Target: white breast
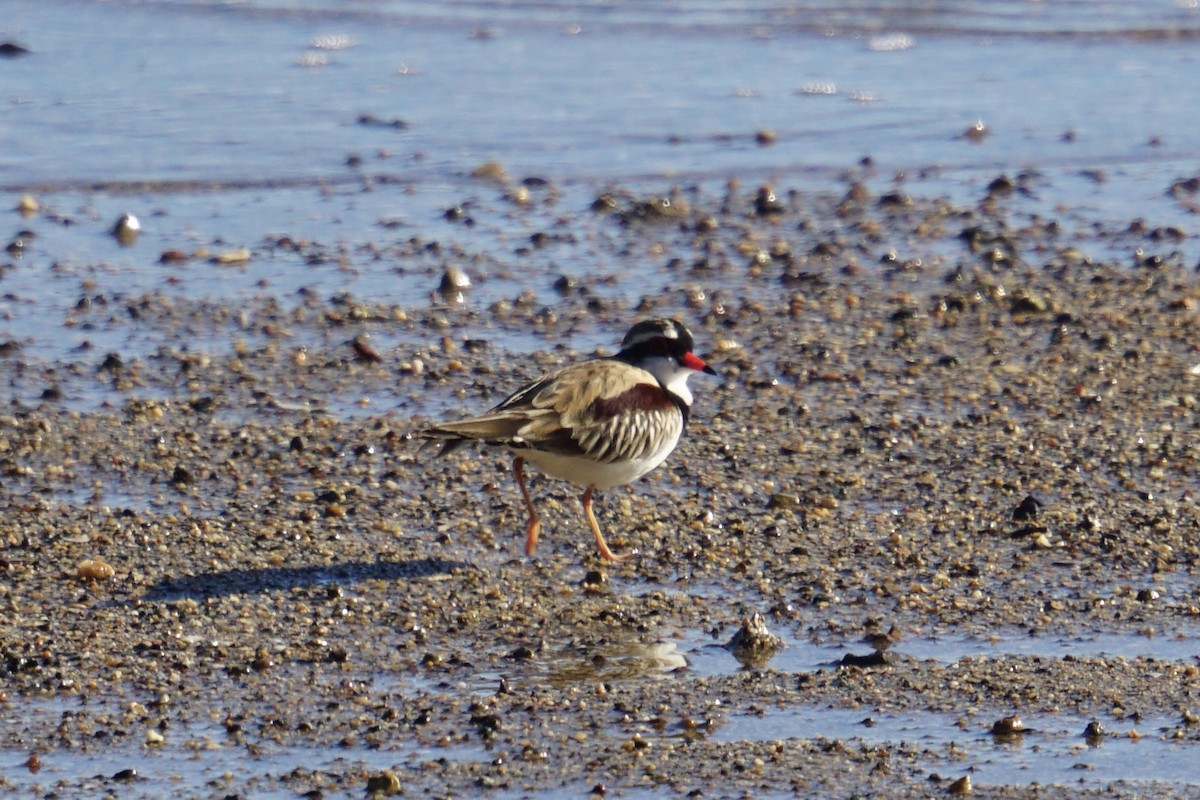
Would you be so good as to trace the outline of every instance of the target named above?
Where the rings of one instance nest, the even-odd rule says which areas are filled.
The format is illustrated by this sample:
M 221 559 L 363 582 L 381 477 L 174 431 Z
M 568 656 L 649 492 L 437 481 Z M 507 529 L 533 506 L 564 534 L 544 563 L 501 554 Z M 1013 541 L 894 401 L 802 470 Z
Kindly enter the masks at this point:
M 509 448 L 514 455 L 520 456 L 546 474 L 582 486 L 591 486 L 601 490 L 629 483 L 648 473 L 662 463 L 677 445 L 682 431 L 682 424 L 674 429 L 673 434 L 664 439 L 661 447 L 641 458 L 608 462 L 597 462 L 586 458 L 567 456 L 531 449 Z

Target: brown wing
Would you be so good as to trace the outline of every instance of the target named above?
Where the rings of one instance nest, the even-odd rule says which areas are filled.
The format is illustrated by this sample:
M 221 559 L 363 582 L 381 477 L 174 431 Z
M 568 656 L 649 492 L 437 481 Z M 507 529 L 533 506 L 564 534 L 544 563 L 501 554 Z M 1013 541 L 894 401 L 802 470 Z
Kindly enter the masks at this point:
M 571 365 L 520 389 L 490 411 L 476 417 L 435 426 L 422 433 L 425 437 L 455 440 L 477 440 L 496 445 L 525 447 L 605 462 L 640 457 L 654 450 L 663 438 L 675 435 L 682 426 L 682 414 L 676 411 L 674 402 L 650 373 L 626 363 L 609 359 L 599 359 Z M 450 441 L 444 451 L 455 449 L 457 441 Z
M 675 409 L 675 404 L 650 373 L 621 361 L 597 360 L 569 367 L 570 380 L 560 380 L 544 388 L 532 401 L 536 407 L 552 408 L 557 413 L 533 420 L 520 433 L 535 448 L 566 455 L 576 455 L 603 462 L 640 458 L 655 450 L 665 437 L 676 435 L 682 426 L 682 415 Z

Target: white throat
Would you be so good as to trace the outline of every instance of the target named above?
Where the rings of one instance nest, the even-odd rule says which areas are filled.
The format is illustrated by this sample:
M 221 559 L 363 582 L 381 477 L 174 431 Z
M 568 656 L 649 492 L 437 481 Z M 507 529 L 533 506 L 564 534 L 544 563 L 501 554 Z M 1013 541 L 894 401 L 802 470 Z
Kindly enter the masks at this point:
M 687 385 L 688 378 L 693 374 L 694 370 L 682 366 L 672 358 L 664 356 L 650 356 L 640 364 L 642 368 L 654 375 L 657 380 L 671 393 L 678 397 L 689 407 L 693 404 L 693 396 Z

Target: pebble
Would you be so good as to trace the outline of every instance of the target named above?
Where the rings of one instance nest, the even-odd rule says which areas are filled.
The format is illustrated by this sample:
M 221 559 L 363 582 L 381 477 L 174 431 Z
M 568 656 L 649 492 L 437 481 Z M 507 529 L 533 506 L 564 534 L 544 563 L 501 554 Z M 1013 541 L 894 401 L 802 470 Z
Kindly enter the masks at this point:
M 946 789 L 947 793 L 953 796 L 965 796 L 971 794 L 973 790 L 972 782 L 969 775 L 964 775 L 951 783 Z
M 490 181 L 502 184 L 507 184 L 510 180 L 507 172 L 502 165 L 497 162 L 489 161 L 481 164 L 472 170 L 471 174 L 473 178 Z
M 963 136 L 966 140 L 973 144 L 979 144 L 991 133 L 990 129 L 980 120 L 969 127 L 964 131 Z
M 398 794 L 402 791 L 402 785 L 400 779 L 395 773 L 389 770 L 386 770 L 370 777 L 366 783 L 366 790 L 368 794 L 378 796 L 388 796 Z
M 248 262 L 251 258 L 251 253 L 249 249 L 243 247 L 220 251 L 212 255 L 209 260 L 213 263 L 220 265 L 236 265 Z
M 744 620 L 738 630 L 725 646 L 741 663 L 749 666 L 762 667 L 785 645 L 782 638 L 770 631 L 762 615 L 757 612 Z
M 115 577 L 116 571 L 111 565 L 104 561 L 99 559 L 90 558 L 80 561 L 76 568 L 76 577 L 81 579 L 97 581 L 110 579 Z
M 111 228 L 112 235 L 123 245 L 129 245 L 135 242 L 141 232 L 141 224 L 137 217 L 129 213 L 125 213 L 115 222 Z
M 449 266 L 443 272 L 438 290 L 443 299 L 448 303 L 458 305 L 466 301 L 464 292 L 472 286 L 472 281 L 466 271 L 456 266 Z
M 993 723 L 991 729 L 991 733 L 998 738 L 1010 738 L 1024 734 L 1027 730 L 1021 718 L 1017 716 L 1009 716 L 1000 719 Z

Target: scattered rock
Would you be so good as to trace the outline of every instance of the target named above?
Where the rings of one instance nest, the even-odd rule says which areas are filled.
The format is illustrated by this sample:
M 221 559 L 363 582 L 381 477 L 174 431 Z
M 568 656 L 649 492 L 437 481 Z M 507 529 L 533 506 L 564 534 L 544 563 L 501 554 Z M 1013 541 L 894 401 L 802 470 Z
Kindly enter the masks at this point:
M 460 304 L 466 301 L 464 292 L 472 286 L 472 281 L 464 270 L 456 266 L 448 266 L 442 275 L 438 290 L 443 299 L 447 302 L 453 304 Z
M 400 118 L 384 119 L 371 114 L 362 114 L 357 119 L 357 124 L 369 127 L 386 128 L 399 131 L 406 130 L 409 126 L 408 122 Z
M 972 144 L 977 144 L 982 143 L 991 132 L 989 128 L 980 120 L 975 123 L 966 129 L 962 135 L 966 140 Z
M 1026 521 L 1034 519 L 1040 515 L 1043 505 L 1038 499 L 1031 495 L 1027 495 L 1021 502 L 1012 512 L 1011 517 L 1014 521 Z
M 990 729 L 993 736 L 999 739 L 1010 739 L 1021 736 L 1029 732 L 1022 720 L 1019 716 L 1008 716 L 1000 719 L 994 722 Z
M 748 666 L 760 667 L 766 664 L 784 645 L 782 638 L 770 632 L 762 615 L 757 612 L 745 619 L 739 629 L 725 645 L 738 661 Z
M 135 243 L 141 231 L 141 224 L 137 217 L 131 214 L 127 213 L 121 216 L 114 224 L 111 229 L 112 235 L 123 245 L 129 246 Z
M 95 581 L 108 580 L 115 577 L 116 571 L 111 565 L 100 559 L 91 558 L 80 561 L 76 568 L 76 577 L 83 580 Z
M 389 769 L 368 778 L 366 786 L 366 790 L 368 794 L 380 796 L 388 796 L 400 793 L 402 788 L 401 782 L 398 776 Z

